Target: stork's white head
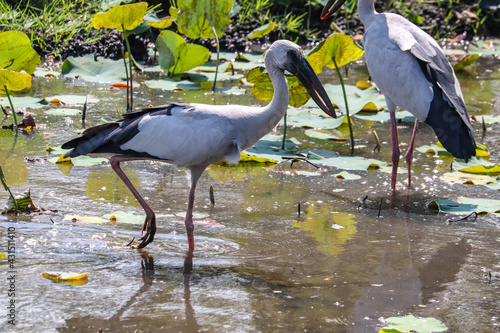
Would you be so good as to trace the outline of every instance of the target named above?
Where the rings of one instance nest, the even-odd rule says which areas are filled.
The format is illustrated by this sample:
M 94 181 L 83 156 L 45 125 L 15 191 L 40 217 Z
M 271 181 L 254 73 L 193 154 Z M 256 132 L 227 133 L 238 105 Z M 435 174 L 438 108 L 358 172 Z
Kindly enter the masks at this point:
M 317 76 L 298 46 L 290 41 L 284 40 L 278 40 L 271 45 L 265 56 L 265 60 L 266 68 L 269 73 L 274 72 L 278 69 L 282 72 L 286 70 L 298 78 L 307 90 L 310 95 L 316 103 L 324 112 L 333 117 L 336 118 L 334 108 L 327 94 Z

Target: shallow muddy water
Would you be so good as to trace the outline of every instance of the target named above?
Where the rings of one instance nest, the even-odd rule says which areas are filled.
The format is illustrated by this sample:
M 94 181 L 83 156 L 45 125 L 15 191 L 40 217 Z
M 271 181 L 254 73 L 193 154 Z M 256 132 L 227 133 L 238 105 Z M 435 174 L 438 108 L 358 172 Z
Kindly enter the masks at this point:
M 446 220 L 456 216 L 432 213 L 426 204 L 433 199 L 465 197 L 500 199 L 500 192 L 486 187 L 446 183 L 438 177 L 450 167 L 442 159 L 415 152 L 413 188 L 406 190 L 406 173 L 400 173 L 395 198 L 390 193 L 390 173 L 381 171 L 349 171 L 362 177 L 352 180 L 335 177 L 341 170 L 329 166 L 316 176 L 295 171 L 317 171 L 306 162 L 273 164 L 211 165 L 198 184 L 195 206 L 195 257 L 187 256 L 187 242 L 183 223 L 189 188 L 186 172 L 168 164 L 148 162 L 130 162 L 123 168 L 157 214 L 158 230 L 153 243 L 143 250 L 135 250 L 124 246 L 134 237 L 140 236 L 141 218 L 113 225 L 106 216 L 121 211 L 142 215 L 143 211 L 107 163 L 89 166 L 74 166 L 67 176 L 47 159 L 46 146 L 57 147 L 76 135 L 75 130 L 81 129 L 80 115 L 66 116 L 49 115 L 45 109 L 31 109 L 38 124 L 35 134 L 30 138 L 4 130 L 0 132 L 0 162 L 12 191 L 17 194 L 30 189 L 35 204 L 54 212 L 32 216 L 0 216 L 1 246 L 4 253 L 9 234 L 15 234 L 15 263 L 12 269 L 5 258 L 0 262 L 1 284 L 0 324 L 3 331 L 38 332 L 161 332 L 377 332 L 384 326 L 383 318 L 409 315 L 436 318 L 447 326 L 449 332 L 500 332 L 500 224 L 497 215 L 480 216 L 475 222 L 445 224 Z M 124 91 L 109 91 L 108 85 L 85 83 L 79 80 L 35 78 L 29 96 L 40 98 L 57 94 L 93 95 L 101 100 L 89 106 L 87 124 L 94 125 L 102 118 L 116 120 L 123 109 Z M 500 74 L 498 62 L 483 59 L 472 71 L 459 76 L 471 115 L 498 115 L 500 110 Z M 181 100 L 222 104 L 262 104 L 249 93 L 242 95 L 211 94 L 207 91 L 167 92 L 141 86 L 137 90 L 136 107 Z M 390 161 L 391 146 L 389 124 L 355 120 L 356 155 Z M 296 138 L 307 148 L 335 150 L 343 155 L 349 154 L 349 142 L 316 140 L 306 136 L 303 128 L 289 128 L 287 136 Z M 499 161 L 500 149 L 497 143 L 500 125 L 489 125 L 484 136 L 480 122 L 474 124 L 477 141 L 490 147 L 491 161 Z M 79 285 L 55 282 L 42 277 L 42 271 L 88 272 L 88 278 Z M 8 324 L 8 280 L 9 273 L 15 275 L 15 326 Z M 420 124 L 416 146 L 434 144 L 436 139 L 429 126 Z M 347 83 L 369 78 L 362 63 L 349 68 Z M 411 135 L 412 123 L 401 123 L 399 132 L 403 153 Z M 103 223 L 91 223 L 70 219 L 73 215 L 105 218 Z M 382 152 L 374 152 L 373 130 L 377 131 L 382 143 Z M 321 77 L 324 82 L 339 83 L 330 70 Z M 216 205 L 212 207 L 209 196 L 210 185 L 214 188 Z M 8 195 L 4 190 L 0 195 L 3 203 Z

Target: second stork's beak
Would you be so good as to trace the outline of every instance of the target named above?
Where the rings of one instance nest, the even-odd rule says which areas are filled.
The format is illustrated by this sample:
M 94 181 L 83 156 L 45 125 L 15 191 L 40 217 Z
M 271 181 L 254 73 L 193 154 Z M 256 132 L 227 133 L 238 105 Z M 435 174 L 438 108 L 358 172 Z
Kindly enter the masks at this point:
M 304 86 L 312 98 L 316 103 L 325 113 L 334 118 L 337 118 L 334 108 L 323 86 L 308 61 L 302 55 L 298 55 L 294 52 L 289 52 L 290 62 L 290 68 L 287 68 L 288 71 L 297 77 Z
M 325 6 L 321 14 L 321 19 L 324 20 L 330 17 L 334 13 L 343 5 L 346 0 L 329 0 Z

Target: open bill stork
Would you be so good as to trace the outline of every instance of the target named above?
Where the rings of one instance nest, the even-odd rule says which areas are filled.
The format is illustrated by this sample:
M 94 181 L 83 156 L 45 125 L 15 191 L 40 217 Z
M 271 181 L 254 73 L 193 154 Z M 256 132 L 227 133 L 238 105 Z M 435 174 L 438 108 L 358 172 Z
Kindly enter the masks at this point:
M 385 97 L 390 114 L 392 135 L 392 171 L 391 188 L 395 189 L 400 152 L 396 124 L 395 111 L 397 106 L 412 113 L 416 119 L 412 137 L 405 157 L 408 165 L 408 186 L 411 186 L 411 166 L 415 137 L 419 120 L 431 126 L 444 148 L 454 156 L 466 160 L 475 155 L 476 145 L 460 86 L 453 69 L 436 41 L 429 35 L 406 19 L 397 14 L 376 12 L 373 0 L 358 0 L 358 14 L 366 29 L 363 39 L 366 63 L 371 77 Z M 325 20 L 341 7 L 345 0 L 329 0 L 321 15 Z
M 190 251 L 194 250 L 193 221 L 192 217 L 196 184 L 202 174 L 208 165 L 224 160 L 232 164 L 239 162 L 241 151 L 249 148 L 277 125 L 287 110 L 289 99 L 288 85 L 284 74 L 285 70 L 296 76 L 303 84 L 313 99 L 323 111 L 332 117 L 336 117 L 332 104 L 318 78 L 296 44 L 285 40 L 279 40 L 272 44 L 265 56 L 265 65 L 274 86 L 273 100 L 266 107 L 253 107 L 237 105 L 212 105 L 184 103 L 175 103 L 149 108 L 136 112 L 123 115 L 121 120 L 87 129 L 81 136 L 63 144 L 62 149 L 73 149 L 66 153 L 64 157 L 76 157 L 82 155 L 101 155 L 110 156 L 110 164 L 113 169 L 134 195 L 146 213 L 146 217 L 142 230 L 143 235 L 137 248 L 142 248 L 153 241 L 156 230 L 156 221 L 155 214 L 130 181 L 120 166 L 120 162 L 139 160 L 153 160 L 162 161 L 189 169 L 191 174 L 191 185 L 185 222 L 189 247 Z

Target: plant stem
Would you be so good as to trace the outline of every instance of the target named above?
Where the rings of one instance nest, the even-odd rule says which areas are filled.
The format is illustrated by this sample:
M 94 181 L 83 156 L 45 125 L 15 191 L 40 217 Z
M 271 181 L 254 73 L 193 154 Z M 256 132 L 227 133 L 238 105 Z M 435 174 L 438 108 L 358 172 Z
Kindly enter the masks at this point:
M 129 77 L 126 60 L 125 53 L 124 49 L 122 47 L 121 49 L 124 63 L 126 75 L 126 95 L 127 93 L 126 99 L 127 103 L 126 109 L 126 113 L 128 113 L 130 112 L 129 95 Z
M 128 35 L 129 35 L 124 28 L 122 24 L 123 34 L 124 38 L 127 49 L 129 62 L 129 66 L 130 84 L 130 111 L 134 110 L 133 109 L 133 78 L 132 61 L 132 57 L 130 45 L 128 39 Z
M 4 89 L 6 93 L 12 112 L 14 120 L 14 127 L 17 131 L 17 118 L 15 112 L 15 111 L 10 95 L 6 86 L 4 86 Z
M 285 147 L 286 136 L 287 124 L 287 113 L 286 111 L 283 120 L 284 118 L 283 140 L 282 138 L 282 148 L 284 151 Z
M 350 135 L 351 143 L 351 152 L 355 151 L 354 150 L 354 138 L 353 133 L 351 120 L 349 112 L 348 102 L 345 88 L 343 79 L 337 64 L 335 58 L 331 59 L 333 60 L 337 74 L 339 78 L 341 85 L 346 108 L 346 112 L 348 123 Z
M 12 193 L 6 182 L 4 174 L 1 165 L 0 167 L 0 180 L 2 183 L 5 190 L 8 191 L 9 194 L 12 199 L 13 199 L 15 208 L 15 215 L 19 214 L 18 213 L 18 206 L 17 202 Z
M 217 35 L 216 30 L 212 22 L 208 16 L 206 12 L 205 15 L 205 16 L 209 23 L 211 27 L 216 40 L 217 56 L 216 65 L 216 69 L 215 73 L 214 82 L 212 90 L 213 91 L 215 92 L 216 83 L 218 71 L 220 47 L 219 44 L 219 40 Z

